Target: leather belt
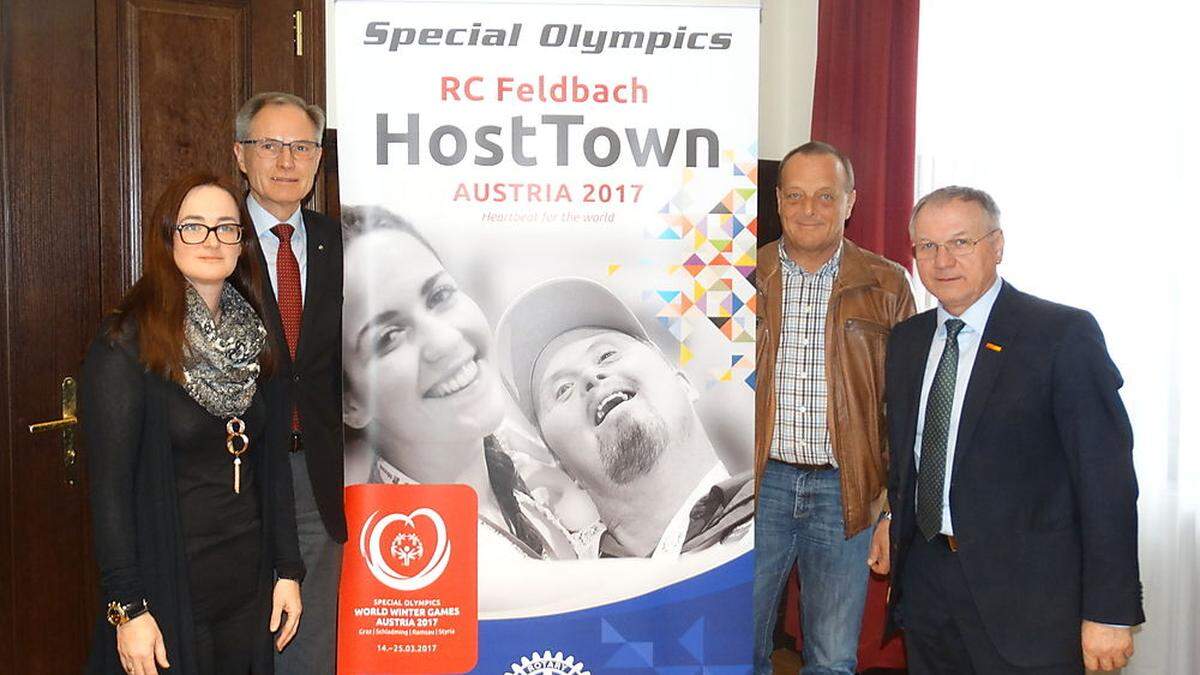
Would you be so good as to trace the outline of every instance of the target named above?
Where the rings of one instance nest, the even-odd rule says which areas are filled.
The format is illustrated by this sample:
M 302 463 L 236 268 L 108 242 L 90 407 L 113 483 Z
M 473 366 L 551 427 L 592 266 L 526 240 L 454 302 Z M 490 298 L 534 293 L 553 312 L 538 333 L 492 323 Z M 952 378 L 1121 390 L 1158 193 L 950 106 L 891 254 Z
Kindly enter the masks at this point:
M 302 435 L 298 432 L 292 432 L 291 437 L 290 453 L 296 453 L 301 452 L 303 449 Z
M 791 463 L 791 466 L 802 470 L 811 471 L 821 471 L 832 470 L 836 468 L 832 463 L 816 464 Z
M 958 542 L 955 536 L 939 533 L 932 541 L 940 544 L 946 547 L 952 552 L 957 552 L 959 548 Z

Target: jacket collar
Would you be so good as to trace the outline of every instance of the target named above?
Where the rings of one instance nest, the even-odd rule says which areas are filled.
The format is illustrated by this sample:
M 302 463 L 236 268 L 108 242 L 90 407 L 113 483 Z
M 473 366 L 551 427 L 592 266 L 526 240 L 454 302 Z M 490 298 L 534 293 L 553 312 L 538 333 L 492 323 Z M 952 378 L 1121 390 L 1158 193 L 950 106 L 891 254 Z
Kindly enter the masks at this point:
M 861 248 L 848 239 L 843 238 L 840 268 L 833 287 L 834 294 L 843 291 L 875 283 L 875 277 L 871 270 L 868 258 Z M 773 245 L 760 250 L 759 270 L 763 273 L 762 278 L 757 280 L 761 285 L 778 284 L 781 267 L 779 257 Z
M 841 267 L 832 290 L 833 295 L 856 288 L 876 284 L 876 279 L 873 273 L 867 257 L 863 250 L 848 239 L 843 239 L 843 247 Z
M 307 244 L 306 273 L 308 281 L 308 292 L 304 300 L 300 336 L 297 348 L 297 360 L 310 349 L 308 344 L 316 333 L 317 322 L 324 320 L 319 315 L 319 305 L 327 294 L 321 294 L 321 281 L 329 279 L 332 261 L 329 253 L 328 238 L 332 233 L 320 222 L 317 213 L 304 209 L 303 214 L 307 227 Z
M 1010 346 L 1020 333 L 1022 327 L 1021 316 L 1022 294 L 1005 281 L 1001 281 L 1001 286 L 991 309 L 974 362 L 962 405 L 956 444 L 959 448 L 970 447 L 976 429 L 987 407 L 987 403 L 1001 371 L 1009 360 L 1008 354 L 1003 351 L 1005 346 Z M 958 466 L 963 453 L 955 452 L 954 467 Z

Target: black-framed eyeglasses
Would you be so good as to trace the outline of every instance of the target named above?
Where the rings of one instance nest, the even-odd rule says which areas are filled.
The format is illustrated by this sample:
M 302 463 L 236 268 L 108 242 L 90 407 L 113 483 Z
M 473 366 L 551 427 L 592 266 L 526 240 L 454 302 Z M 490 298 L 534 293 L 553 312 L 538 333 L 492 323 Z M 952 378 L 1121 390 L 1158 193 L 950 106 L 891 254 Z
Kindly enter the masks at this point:
M 919 260 L 928 260 L 936 257 L 939 248 L 944 247 L 953 257 L 963 257 L 973 253 L 978 243 L 995 233 L 1001 230 L 993 229 L 980 237 L 973 240 L 965 238 L 955 238 L 941 244 L 929 241 L 923 241 L 913 245 L 912 249 L 914 257 Z
M 253 146 L 258 154 L 264 158 L 277 158 L 285 148 L 290 149 L 294 158 L 299 160 L 312 159 L 316 157 L 321 147 L 319 142 L 303 140 L 289 142 L 285 142 L 280 139 L 267 138 L 249 139 L 239 141 L 240 144 Z
M 201 223 L 181 223 L 176 226 L 176 230 L 179 234 L 181 240 L 184 244 L 193 245 L 203 244 L 214 233 L 219 243 L 230 245 L 239 244 L 243 238 L 243 228 L 240 224 L 230 223 L 224 223 L 213 226 L 208 226 Z

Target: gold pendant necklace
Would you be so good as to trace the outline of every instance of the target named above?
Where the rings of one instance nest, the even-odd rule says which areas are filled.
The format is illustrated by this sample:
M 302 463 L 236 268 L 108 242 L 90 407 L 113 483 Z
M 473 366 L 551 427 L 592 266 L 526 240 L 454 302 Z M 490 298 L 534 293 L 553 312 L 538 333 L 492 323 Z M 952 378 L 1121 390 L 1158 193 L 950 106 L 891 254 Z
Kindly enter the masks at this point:
M 240 477 L 241 455 L 247 451 L 250 445 L 249 439 L 245 433 L 245 422 L 236 416 L 232 416 L 226 424 L 227 437 L 226 446 L 228 452 L 233 455 L 233 467 L 234 471 L 233 488 L 234 492 L 240 494 Z

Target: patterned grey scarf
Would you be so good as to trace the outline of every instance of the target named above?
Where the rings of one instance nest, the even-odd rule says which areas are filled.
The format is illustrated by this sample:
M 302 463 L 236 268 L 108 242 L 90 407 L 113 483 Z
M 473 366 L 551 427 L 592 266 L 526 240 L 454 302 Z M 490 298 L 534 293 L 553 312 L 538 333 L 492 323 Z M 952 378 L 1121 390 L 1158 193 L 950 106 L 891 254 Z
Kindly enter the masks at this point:
M 256 383 L 260 370 L 258 358 L 266 339 L 266 328 L 251 306 L 230 284 L 225 283 L 219 301 L 221 323 L 215 323 L 199 293 L 188 283 L 186 289 L 185 348 L 185 389 L 190 396 L 212 414 L 221 418 L 242 415 L 249 406 L 256 390 Z

